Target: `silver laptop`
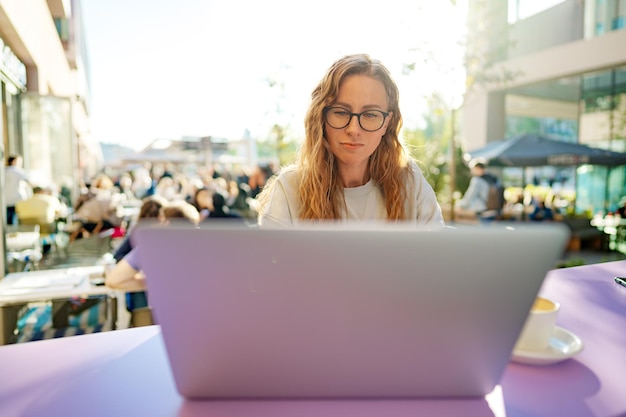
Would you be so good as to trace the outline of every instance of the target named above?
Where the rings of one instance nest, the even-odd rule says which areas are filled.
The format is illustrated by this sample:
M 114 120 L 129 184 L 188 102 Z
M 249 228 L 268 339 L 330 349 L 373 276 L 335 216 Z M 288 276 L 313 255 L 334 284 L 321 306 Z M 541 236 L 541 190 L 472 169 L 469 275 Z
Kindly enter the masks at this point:
M 498 384 L 525 318 L 546 274 L 563 253 L 569 232 L 559 226 L 521 227 L 490 226 L 430 231 L 412 228 L 363 225 L 358 228 L 326 227 L 277 230 L 221 226 L 205 228 L 175 226 L 138 229 L 136 235 L 140 258 L 147 278 L 149 302 L 160 327 L 178 391 L 187 399 L 226 398 L 357 398 L 468 397 L 485 396 Z

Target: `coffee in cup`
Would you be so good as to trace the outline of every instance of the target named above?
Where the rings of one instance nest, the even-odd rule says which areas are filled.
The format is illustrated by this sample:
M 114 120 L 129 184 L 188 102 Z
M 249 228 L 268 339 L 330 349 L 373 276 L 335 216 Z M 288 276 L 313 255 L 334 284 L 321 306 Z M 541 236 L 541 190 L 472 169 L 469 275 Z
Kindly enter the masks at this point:
M 558 312 L 560 308 L 559 304 L 546 298 L 541 297 L 537 297 L 532 307 L 516 343 L 515 350 L 529 350 L 534 351 L 546 349 L 549 345 L 551 336 L 555 326 Z

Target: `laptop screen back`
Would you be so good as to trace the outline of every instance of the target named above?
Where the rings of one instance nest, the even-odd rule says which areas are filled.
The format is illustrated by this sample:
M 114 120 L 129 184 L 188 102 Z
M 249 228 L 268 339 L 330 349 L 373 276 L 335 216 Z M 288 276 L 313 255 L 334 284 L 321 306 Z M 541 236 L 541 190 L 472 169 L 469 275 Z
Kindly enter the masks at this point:
M 528 312 L 546 274 L 562 253 L 569 232 L 561 227 L 522 228 L 490 227 L 432 231 L 390 227 L 334 228 L 274 230 L 240 227 L 193 228 L 176 226 L 138 229 L 136 234 L 141 262 L 147 278 L 149 301 L 160 326 L 178 390 L 186 398 L 336 398 L 469 397 L 486 395 L 498 383 Z

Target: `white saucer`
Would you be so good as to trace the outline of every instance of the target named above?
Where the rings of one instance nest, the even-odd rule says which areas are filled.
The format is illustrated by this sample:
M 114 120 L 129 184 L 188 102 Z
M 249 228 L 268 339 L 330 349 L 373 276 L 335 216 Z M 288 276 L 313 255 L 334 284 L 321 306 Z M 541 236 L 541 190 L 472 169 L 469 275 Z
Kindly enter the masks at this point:
M 513 350 L 511 360 L 518 363 L 534 365 L 548 365 L 560 362 L 570 358 L 579 353 L 583 348 L 583 343 L 579 337 L 572 333 L 555 325 L 552 336 L 550 340 L 550 345 L 546 348 L 542 350 Z

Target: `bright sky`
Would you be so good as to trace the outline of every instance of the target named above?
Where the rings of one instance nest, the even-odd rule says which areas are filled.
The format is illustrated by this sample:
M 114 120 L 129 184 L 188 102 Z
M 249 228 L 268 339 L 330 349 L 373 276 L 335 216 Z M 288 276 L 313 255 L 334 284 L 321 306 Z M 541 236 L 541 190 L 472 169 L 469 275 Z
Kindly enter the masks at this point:
M 313 88 L 333 61 L 345 54 L 363 52 L 381 60 L 392 71 L 400 89 L 401 105 L 406 127 L 417 126 L 424 108 L 422 99 L 434 90 L 442 91 L 452 99 L 460 94 L 464 80 L 460 67 L 462 51 L 458 44 L 464 25 L 464 13 L 461 7 L 454 8 L 450 1 L 434 0 L 318 0 L 314 1 L 270 0 L 217 1 L 212 0 L 82 0 L 91 75 L 92 112 L 91 119 L 92 138 L 102 142 L 123 144 L 139 150 L 157 138 L 180 138 L 184 136 L 213 136 L 240 139 L 247 128 L 256 139 L 266 138 L 273 123 L 288 124 L 294 137 L 302 134 L 304 114 Z M 411 48 L 434 50 L 443 69 L 430 65 L 410 74 L 403 73 L 403 65 L 419 57 Z M 267 78 L 278 80 L 284 88 L 268 87 Z

